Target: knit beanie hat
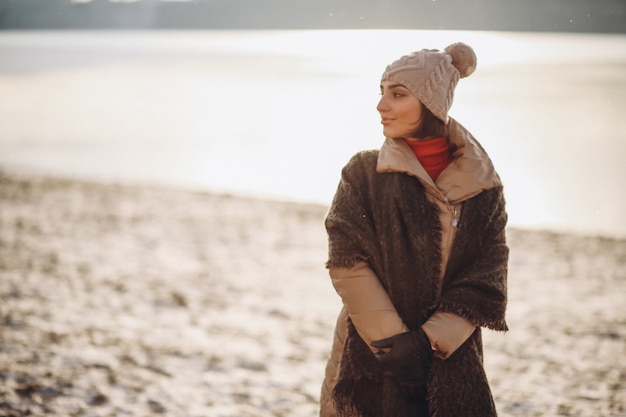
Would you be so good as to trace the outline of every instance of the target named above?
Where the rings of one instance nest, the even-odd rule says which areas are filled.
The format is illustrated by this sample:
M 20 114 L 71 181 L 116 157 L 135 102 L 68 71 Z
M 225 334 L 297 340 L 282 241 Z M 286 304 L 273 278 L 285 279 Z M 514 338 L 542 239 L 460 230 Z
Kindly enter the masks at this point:
M 434 49 L 423 49 L 401 58 L 388 65 L 382 76 L 381 81 L 390 80 L 401 84 L 411 91 L 434 115 L 445 123 L 448 123 L 448 112 L 453 102 L 454 90 L 459 78 L 467 77 L 474 72 L 477 62 L 476 55 L 471 47 L 463 43 L 454 43 L 441 51 Z

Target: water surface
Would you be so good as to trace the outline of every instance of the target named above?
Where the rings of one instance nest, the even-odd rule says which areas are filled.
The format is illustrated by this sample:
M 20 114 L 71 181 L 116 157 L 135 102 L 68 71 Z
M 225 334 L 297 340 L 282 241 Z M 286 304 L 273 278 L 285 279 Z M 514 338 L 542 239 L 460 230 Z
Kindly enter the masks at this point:
M 471 130 L 491 155 L 505 184 L 511 225 L 595 234 L 626 236 L 624 194 L 626 139 L 626 36 L 435 31 L 320 31 L 0 32 L 0 166 L 88 178 L 164 184 L 329 204 L 335 189 L 341 167 L 356 150 L 379 147 L 383 140 L 376 107 L 380 74 L 388 63 L 403 54 L 424 47 L 442 48 L 459 39 L 475 47 L 479 61 L 477 72 L 459 82 L 451 115 Z

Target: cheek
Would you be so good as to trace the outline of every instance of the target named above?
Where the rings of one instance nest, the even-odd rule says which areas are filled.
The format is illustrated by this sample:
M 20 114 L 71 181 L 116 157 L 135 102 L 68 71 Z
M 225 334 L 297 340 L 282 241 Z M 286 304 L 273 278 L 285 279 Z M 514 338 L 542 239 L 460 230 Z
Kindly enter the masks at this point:
M 413 103 L 404 106 L 401 110 L 402 118 L 408 123 L 414 124 L 419 122 L 421 118 L 421 108 Z
M 406 114 L 403 118 L 404 123 L 413 127 L 414 128 L 420 123 L 421 119 L 421 113 L 411 112 Z

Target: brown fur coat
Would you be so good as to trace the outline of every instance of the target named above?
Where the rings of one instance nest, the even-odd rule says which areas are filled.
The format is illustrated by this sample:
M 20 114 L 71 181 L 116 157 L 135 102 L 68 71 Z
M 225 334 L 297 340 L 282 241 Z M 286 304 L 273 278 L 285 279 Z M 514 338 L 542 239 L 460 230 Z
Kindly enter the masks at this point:
M 379 278 L 403 321 L 411 330 L 420 327 L 435 310 L 451 312 L 466 318 L 476 326 L 505 331 L 506 284 L 508 249 L 505 239 L 506 214 L 502 186 L 486 190 L 464 202 L 457 233 L 444 278 L 441 298 L 437 300 L 437 284 L 441 269 L 441 233 L 437 207 L 427 199 L 425 187 L 414 177 L 398 172 L 376 173 L 377 151 L 364 151 L 353 157 L 343 170 L 340 184 L 326 219 L 326 225 L 329 236 L 329 254 L 328 267 L 350 267 L 360 261 L 366 261 Z M 479 328 L 448 360 L 435 359 L 430 372 L 427 397 L 430 417 L 458 416 L 471 417 L 487 417 L 497 415 L 483 367 L 481 333 Z M 382 417 L 419 416 L 419 411 L 404 401 L 403 397 L 389 380 L 383 377 L 373 354 L 358 335 L 353 325 L 348 322 L 348 334 L 333 395 L 338 414 Z

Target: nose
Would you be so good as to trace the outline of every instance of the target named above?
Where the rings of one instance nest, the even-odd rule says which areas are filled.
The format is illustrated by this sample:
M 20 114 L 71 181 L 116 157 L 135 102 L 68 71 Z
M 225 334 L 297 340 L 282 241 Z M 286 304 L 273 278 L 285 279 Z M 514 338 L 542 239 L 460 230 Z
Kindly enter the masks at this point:
M 379 101 L 376 107 L 377 111 L 380 113 L 381 113 L 389 108 L 386 102 L 385 96 L 383 95 Z

